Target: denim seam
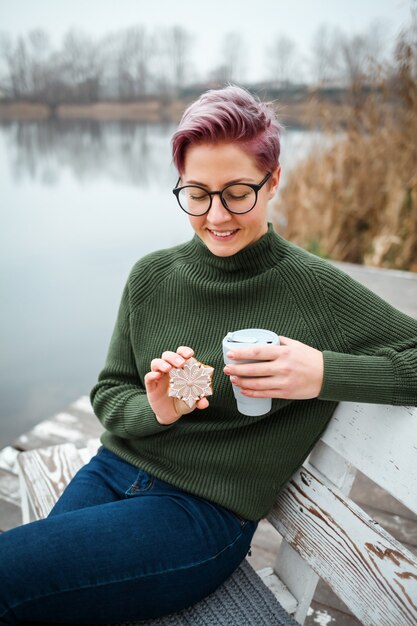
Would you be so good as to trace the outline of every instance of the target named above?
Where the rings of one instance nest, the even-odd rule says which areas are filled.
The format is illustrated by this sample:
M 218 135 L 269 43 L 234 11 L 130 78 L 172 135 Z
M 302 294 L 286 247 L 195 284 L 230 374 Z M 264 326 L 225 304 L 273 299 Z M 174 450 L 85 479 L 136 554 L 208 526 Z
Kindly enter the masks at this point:
M 139 486 L 142 481 L 140 479 L 142 473 L 143 475 L 143 470 L 140 470 L 137 475 L 135 480 L 124 493 L 125 496 L 128 497 L 139 494 L 149 492 L 153 487 L 155 482 L 154 478 L 150 477 L 145 487 L 141 488 Z
M 232 547 L 241 537 L 243 533 L 241 531 L 237 537 L 230 543 L 217 553 L 209 558 L 190 565 L 177 567 L 178 568 L 171 568 L 148 574 L 138 574 L 123 578 L 79 586 L 52 592 L 40 595 L 16 604 L 8 609 L 7 611 L 0 616 L 0 618 L 4 617 L 8 611 L 13 610 L 20 606 L 25 604 L 25 602 L 30 602 L 56 595 L 59 593 L 65 593 L 79 590 L 83 590 L 94 587 L 104 586 L 110 584 L 125 582 L 125 581 L 160 575 L 169 573 L 173 571 L 179 571 L 194 568 L 208 563 L 219 556 L 224 552 Z

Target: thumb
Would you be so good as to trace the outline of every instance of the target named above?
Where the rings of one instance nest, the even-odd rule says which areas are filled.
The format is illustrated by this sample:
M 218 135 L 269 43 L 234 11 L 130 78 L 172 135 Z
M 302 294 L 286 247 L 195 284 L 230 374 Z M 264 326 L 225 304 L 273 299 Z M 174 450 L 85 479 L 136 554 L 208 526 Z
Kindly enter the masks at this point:
M 197 401 L 196 406 L 197 409 L 204 409 L 208 408 L 209 404 L 209 402 L 205 396 Z
M 296 341 L 290 338 L 285 337 L 283 336 L 279 336 L 280 344 L 281 345 L 287 345 L 289 346 L 295 343 L 296 343 Z

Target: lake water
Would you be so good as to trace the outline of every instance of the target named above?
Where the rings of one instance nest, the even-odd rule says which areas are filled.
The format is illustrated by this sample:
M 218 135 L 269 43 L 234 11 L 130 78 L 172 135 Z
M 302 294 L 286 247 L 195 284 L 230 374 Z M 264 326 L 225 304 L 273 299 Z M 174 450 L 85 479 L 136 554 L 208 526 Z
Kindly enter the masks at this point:
M 174 128 L 165 124 L 50 122 L 0 125 L 0 240 L 2 261 L 0 267 L 1 297 L 0 420 L 0 448 L 42 420 L 54 414 L 82 395 L 89 394 L 103 366 L 123 287 L 130 269 L 137 259 L 152 250 L 175 245 L 190 238 L 193 234 L 186 215 L 179 209 L 171 192 L 176 180 L 176 173 L 171 163 L 170 138 Z M 312 145 L 317 134 L 287 130 L 283 139 L 282 162 L 284 174 Z

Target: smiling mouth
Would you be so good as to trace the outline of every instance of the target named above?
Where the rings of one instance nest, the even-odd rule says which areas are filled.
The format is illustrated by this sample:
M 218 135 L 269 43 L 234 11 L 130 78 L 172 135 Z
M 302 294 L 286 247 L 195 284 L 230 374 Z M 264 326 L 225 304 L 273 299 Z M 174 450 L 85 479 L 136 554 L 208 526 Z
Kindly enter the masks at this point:
M 239 229 L 236 229 L 224 231 L 220 231 L 209 229 L 208 228 L 209 233 L 214 237 L 217 239 L 228 239 L 238 232 Z

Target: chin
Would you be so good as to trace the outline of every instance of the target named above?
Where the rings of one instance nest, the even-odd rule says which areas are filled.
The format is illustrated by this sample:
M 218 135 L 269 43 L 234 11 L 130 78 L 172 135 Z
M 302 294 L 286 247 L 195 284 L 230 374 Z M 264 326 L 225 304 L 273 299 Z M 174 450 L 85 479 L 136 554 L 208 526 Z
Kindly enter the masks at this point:
M 216 256 L 221 257 L 225 257 L 232 256 L 241 250 L 240 249 L 226 250 L 222 250 L 216 249 L 210 246 L 210 248 L 208 245 L 209 250 Z
M 231 256 L 235 254 L 244 248 L 246 244 L 244 245 L 239 245 L 238 242 L 230 243 L 221 243 L 214 242 L 209 238 L 204 238 L 203 240 L 205 244 L 212 254 L 216 256 L 222 257 L 226 257 Z

